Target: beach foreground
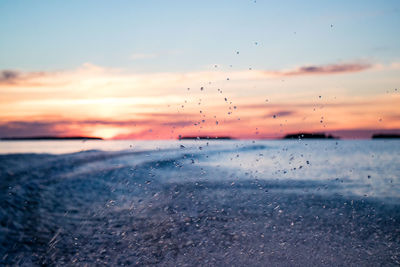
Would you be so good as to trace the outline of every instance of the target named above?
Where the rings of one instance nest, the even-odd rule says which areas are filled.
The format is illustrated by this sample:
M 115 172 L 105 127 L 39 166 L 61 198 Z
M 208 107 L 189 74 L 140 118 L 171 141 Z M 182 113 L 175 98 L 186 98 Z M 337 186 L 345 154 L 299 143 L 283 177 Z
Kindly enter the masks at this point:
M 214 143 L 203 141 L 182 141 L 177 144 L 146 150 L 129 150 L 109 152 L 95 150 L 69 154 L 9 154 L 0 156 L 1 193 L 0 222 L 0 260 L 6 265 L 72 265 L 98 264 L 117 265 L 180 265 L 325 266 L 390 266 L 400 264 L 400 230 L 399 157 L 399 142 L 395 141 L 322 141 L 248 142 L 230 141 Z

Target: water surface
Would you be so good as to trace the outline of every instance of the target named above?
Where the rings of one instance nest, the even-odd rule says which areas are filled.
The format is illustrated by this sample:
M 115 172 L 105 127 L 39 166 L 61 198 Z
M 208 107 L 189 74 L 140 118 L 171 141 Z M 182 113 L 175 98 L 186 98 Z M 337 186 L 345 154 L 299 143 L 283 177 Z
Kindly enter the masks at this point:
M 286 141 L 202 141 L 78 141 L 0 142 L 0 202 L 0 257 L 5 264 L 29 265 L 35 264 L 80 265 L 88 264 L 131 265 L 155 264 L 168 266 L 185 265 L 268 265 L 272 266 L 347 265 L 371 266 L 399 264 L 400 256 L 400 180 L 400 142 L 395 140 L 357 141 L 316 140 Z

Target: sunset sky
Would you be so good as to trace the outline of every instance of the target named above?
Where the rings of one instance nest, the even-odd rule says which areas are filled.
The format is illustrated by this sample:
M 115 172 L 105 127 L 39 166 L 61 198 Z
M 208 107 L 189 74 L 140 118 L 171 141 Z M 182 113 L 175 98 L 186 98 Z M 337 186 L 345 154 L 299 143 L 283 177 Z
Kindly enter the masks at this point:
M 367 138 L 374 132 L 400 133 L 400 1 L 267 1 L 263 0 L 207 1 L 35 1 L 2 0 L 0 6 L 0 137 L 55 136 L 96 136 L 108 139 L 175 139 L 179 136 L 229 136 L 248 139 L 275 138 L 294 132 L 324 132 L 347 138 Z

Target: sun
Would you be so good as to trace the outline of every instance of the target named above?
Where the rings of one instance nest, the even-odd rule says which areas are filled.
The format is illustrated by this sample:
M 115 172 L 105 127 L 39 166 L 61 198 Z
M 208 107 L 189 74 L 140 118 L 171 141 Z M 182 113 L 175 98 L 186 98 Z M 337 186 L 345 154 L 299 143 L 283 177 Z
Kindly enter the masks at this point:
M 126 129 L 123 129 L 115 127 L 109 127 L 105 128 L 101 127 L 103 128 L 98 128 L 93 131 L 92 134 L 92 135 L 96 137 L 100 137 L 106 139 L 111 139 L 116 136 L 118 135 L 126 132 Z

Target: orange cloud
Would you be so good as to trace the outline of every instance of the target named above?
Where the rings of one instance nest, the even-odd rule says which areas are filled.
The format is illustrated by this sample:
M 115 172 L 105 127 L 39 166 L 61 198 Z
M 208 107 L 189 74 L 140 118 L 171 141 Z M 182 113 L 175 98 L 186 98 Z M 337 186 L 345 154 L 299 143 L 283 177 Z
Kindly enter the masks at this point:
M 321 66 L 313 65 L 303 66 L 290 70 L 256 70 L 250 71 L 246 70 L 240 71 L 204 71 L 181 73 L 149 73 L 145 74 L 141 73 L 126 73 L 119 69 L 112 69 L 100 67 L 89 63 L 84 63 L 81 67 L 74 71 L 54 72 L 25 72 L 14 70 L 6 70 L 0 71 L 0 85 L 8 85 L 25 86 L 42 85 L 40 86 L 52 85 L 56 81 L 62 80 L 64 83 L 75 82 L 77 77 L 85 78 L 85 82 L 91 81 L 94 82 L 99 82 L 107 80 L 109 82 L 126 82 L 139 81 L 145 79 L 147 83 L 153 83 L 159 80 L 168 81 L 187 81 L 207 78 L 221 80 L 226 80 L 231 75 L 240 79 L 251 79 L 260 78 L 266 75 L 270 77 L 279 76 L 292 76 L 314 74 L 324 75 L 355 72 L 359 72 L 372 68 L 373 65 L 361 63 L 351 63 L 320 65 Z M 135 58 L 145 58 L 152 57 L 155 55 L 149 54 L 134 54 Z M 393 63 L 389 66 L 397 66 L 399 63 Z M 40 83 L 37 82 L 38 78 L 42 78 Z
M 357 64 L 338 64 L 300 67 L 292 70 L 272 71 L 203 71 L 183 73 L 132 73 L 118 69 L 109 69 L 89 64 L 85 64 L 76 70 L 56 72 L 32 72 L 2 71 L 0 78 L 0 136 L 53 135 L 86 135 L 110 138 L 148 138 L 164 139 L 175 138 L 179 135 L 230 135 L 237 138 L 254 138 L 279 137 L 289 132 L 304 131 L 331 131 L 353 129 L 400 129 L 398 107 L 400 103 L 400 94 L 392 89 L 389 95 L 387 88 L 396 88 L 400 80 L 391 67 L 387 69 L 381 67 L 377 69 L 369 65 Z M 328 74 L 361 72 L 368 69 L 376 70 L 367 74 L 347 75 L 337 79 L 335 75 Z

